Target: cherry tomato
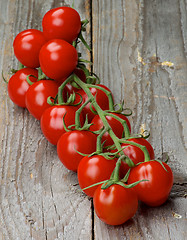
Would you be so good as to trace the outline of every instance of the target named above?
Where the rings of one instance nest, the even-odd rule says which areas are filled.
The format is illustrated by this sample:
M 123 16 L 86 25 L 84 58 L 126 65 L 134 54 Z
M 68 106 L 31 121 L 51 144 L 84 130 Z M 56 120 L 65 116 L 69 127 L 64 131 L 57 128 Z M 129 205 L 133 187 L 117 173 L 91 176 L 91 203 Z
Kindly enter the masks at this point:
M 80 90 L 80 88 L 74 87 L 71 83 L 67 83 L 64 89 L 65 89 L 66 95 L 68 92 L 68 96 L 74 92 L 76 92 Z M 86 82 L 86 76 L 83 70 L 79 68 L 77 68 L 72 72 L 74 73 L 84 82 Z M 66 79 L 67 78 L 62 78 L 64 79 L 57 79 L 56 81 L 61 85 Z
M 140 180 L 146 179 L 147 181 L 140 182 L 139 184 L 134 187 L 134 189 L 137 193 L 138 199 L 150 206 L 159 206 L 164 203 L 167 199 L 172 187 L 173 183 L 173 174 L 171 169 L 167 164 L 163 162 L 165 169 L 163 167 L 158 161 L 150 161 L 142 163 L 141 164 L 131 169 L 130 176 L 129 174 L 128 182 L 129 184 Z
M 14 53 L 17 59 L 25 66 L 32 68 L 36 68 L 40 66 L 39 61 L 39 53 L 41 48 L 46 42 L 46 40 L 42 32 L 38 30 L 34 29 L 29 29 L 19 33 L 16 37 L 13 43 Z
M 41 117 L 43 113 L 47 108 L 51 107 L 47 102 L 47 98 L 50 96 L 54 98 L 55 98 L 58 92 L 58 88 L 59 84 L 54 81 L 50 80 L 41 80 L 31 85 L 26 94 L 26 106 L 28 110 L 36 119 L 40 120 Z
M 106 116 L 106 118 L 108 122 L 115 134 L 118 138 L 122 138 L 124 130 L 123 126 L 119 121 L 114 118 L 113 118 L 110 116 Z M 91 131 L 96 131 L 102 129 L 104 125 L 103 124 L 102 120 L 100 119 L 99 115 L 96 115 L 92 120 L 91 124 L 92 123 L 93 124 L 90 128 Z M 114 143 L 108 132 L 107 132 L 103 135 L 102 140 L 103 143 L 105 140 L 104 147 L 111 145 L 115 144 Z M 130 123 L 126 116 L 122 114 L 111 113 L 116 116 L 117 116 L 126 121 L 128 127 L 131 132 L 131 128 Z
M 130 158 L 134 163 L 135 164 L 139 163 L 140 162 L 144 162 L 145 159 L 143 151 L 139 148 L 135 146 L 123 143 L 121 146 L 122 148 L 126 147 L 127 148 L 123 149 L 124 154 Z M 131 138 L 133 139 L 128 139 L 128 141 L 134 142 L 144 146 L 146 147 L 149 153 L 150 157 L 150 159 L 154 159 L 154 151 L 151 145 L 146 139 L 142 138 Z M 122 161 L 120 169 L 120 175 L 121 177 L 125 175 L 129 169 L 129 167 L 125 161 Z M 112 150 L 112 152 L 115 152 L 117 150 Z
M 116 163 L 116 159 L 110 160 L 108 160 L 104 157 L 100 155 L 94 155 L 90 157 L 87 156 L 83 158 L 82 159 L 79 164 L 77 174 L 78 172 L 78 179 L 81 189 L 83 189 L 89 186 L 102 181 L 110 179 L 110 177 L 115 167 Z M 96 187 L 92 187 L 85 190 L 83 190 L 88 196 L 93 197 L 94 193 L 98 186 L 94 186 Z
M 74 73 L 84 82 L 86 82 L 86 76 L 83 70 L 78 68 L 76 68 L 73 73 Z M 73 85 L 69 83 L 67 84 L 66 85 L 66 89 L 69 95 L 74 92 L 76 92 L 80 90 L 80 89 L 73 86 Z
M 69 76 L 73 71 L 76 67 L 78 62 L 78 55 L 76 50 L 72 45 L 65 41 L 60 39 L 53 39 L 44 44 L 40 51 L 39 57 L 40 65 L 42 70 L 49 78 L 56 79 L 63 79 Z
M 70 43 L 71 43 L 77 38 L 79 33 L 81 29 L 81 22 L 80 17 L 77 11 L 72 8 L 68 7 L 60 7 L 52 9 L 45 14 L 42 21 L 43 30 L 44 36 L 45 34 L 46 39 L 50 40 L 53 39 L 62 39 Z
M 137 210 L 138 206 L 138 200 L 137 196 L 135 192 L 132 188 L 125 188 L 119 185 L 115 184 L 106 189 L 101 189 L 100 185 L 95 192 L 93 200 L 94 206 L 95 211 L 98 217 L 104 222 L 110 225 L 118 225 L 122 224 L 134 216 Z
M 100 106 L 102 110 L 108 110 L 109 108 L 109 103 L 107 95 L 101 90 L 93 87 L 94 88 L 90 88 L 90 90 L 93 96 L 95 96 L 96 101 L 99 106 Z M 84 108 L 82 112 L 83 112 L 84 116 L 86 116 L 87 114 L 89 122 L 93 119 L 95 115 L 90 109 L 90 103 L 88 103 Z M 76 92 L 78 93 L 78 94 L 75 100 L 75 103 L 77 103 L 81 100 L 79 95 L 83 96 L 82 97 L 82 103 L 79 105 L 81 105 L 87 101 L 88 99 L 88 97 L 86 93 L 82 89 Z M 101 84 L 97 84 L 97 86 L 103 87 L 105 89 L 111 92 L 107 87 Z M 93 106 L 93 110 L 95 111 L 95 109 Z
M 13 102 L 19 106 L 24 108 L 26 107 L 25 98 L 26 93 L 30 86 L 27 81 L 27 77 L 28 75 L 32 75 L 36 77 L 34 77 L 30 76 L 29 79 L 32 83 L 33 82 L 37 81 L 38 75 L 38 71 L 35 69 L 28 68 L 24 68 L 22 69 L 17 71 L 10 79 L 8 83 L 8 93 L 10 98 Z
M 75 131 L 70 131 L 63 134 L 60 138 L 57 144 L 57 150 L 58 156 L 61 161 L 66 168 L 68 169 L 76 172 L 78 167 L 79 163 L 83 157 L 82 155 L 77 152 L 79 152 L 85 154 L 90 154 L 96 151 L 96 143 L 97 139 L 96 135 L 91 132 L 87 131 L 83 131 L 73 130 Z
M 75 114 L 78 108 L 73 106 L 61 105 L 56 105 L 58 106 L 53 106 L 45 110 L 41 118 L 41 123 L 40 121 L 42 131 L 47 140 L 52 144 L 57 145 L 57 143 L 62 134 L 66 132 L 64 128 L 63 119 L 64 116 L 64 121 L 67 127 L 71 125 L 75 124 Z M 84 119 L 81 113 L 80 117 L 80 121 L 82 125 L 84 121 Z

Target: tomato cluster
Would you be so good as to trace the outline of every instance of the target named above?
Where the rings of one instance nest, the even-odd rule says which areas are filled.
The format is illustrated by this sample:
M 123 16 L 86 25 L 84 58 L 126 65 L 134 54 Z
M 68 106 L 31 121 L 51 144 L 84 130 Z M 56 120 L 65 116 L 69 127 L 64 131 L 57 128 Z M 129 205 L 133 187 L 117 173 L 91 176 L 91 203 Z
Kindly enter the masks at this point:
M 116 110 L 112 93 L 107 87 L 100 83 L 97 76 L 88 70 L 76 47 L 80 40 L 87 47 L 82 34 L 87 21 L 82 21 L 77 11 L 69 7 L 60 7 L 51 10 L 46 13 L 42 21 L 43 31 L 32 29 L 25 30 L 17 35 L 13 44 L 14 52 L 22 67 L 11 77 L 8 83 L 8 93 L 11 100 L 20 107 L 26 108 L 36 119 L 40 120 L 41 130 L 48 141 L 52 144 L 57 145 L 57 153 L 60 160 L 67 169 L 77 172 L 80 187 L 89 197 L 93 197 L 95 212 L 101 220 L 110 225 L 119 225 L 133 217 L 137 209 L 139 200 L 150 206 L 158 206 L 164 203 L 168 197 L 173 183 L 173 175 L 169 166 L 165 163 L 155 159 L 153 148 L 144 135 L 131 135 L 131 125 L 127 117 L 123 112 L 123 104 Z

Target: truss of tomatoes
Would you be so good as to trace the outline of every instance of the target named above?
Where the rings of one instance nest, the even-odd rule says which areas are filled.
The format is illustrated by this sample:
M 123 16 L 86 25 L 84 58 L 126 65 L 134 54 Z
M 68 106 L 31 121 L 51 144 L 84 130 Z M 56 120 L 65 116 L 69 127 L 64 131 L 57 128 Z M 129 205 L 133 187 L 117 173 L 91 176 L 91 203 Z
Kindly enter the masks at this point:
M 154 151 L 151 145 L 143 136 L 133 137 L 129 120 L 121 111 L 115 111 L 111 103 L 113 99 L 110 89 L 96 81 L 92 83 L 95 75 L 90 73 L 81 59 L 75 47 L 80 40 L 88 47 L 81 32 L 85 30 L 86 21 L 82 21 L 77 11 L 70 7 L 58 7 L 47 12 L 44 16 L 42 22 L 43 31 L 28 29 L 21 32 L 16 36 L 13 43 L 14 53 L 23 67 L 16 71 L 8 81 L 8 93 L 11 100 L 20 107 L 26 108 L 34 117 L 40 121 L 42 131 L 47 140 L 52 144 L 57 145 L 57 152 L 60 160 L 67 169 L 77 172 L 80 187 L 89 197 L 93 197 L 94 208 L 98 217 L 107 224 L 114 225 L 122 224 L 134 216 L 137 210 L 139 200 L 150 206 L 159 206 L 166 201 L 173 185 L 173 175 L 171 169 L 166 163 L 155 160 Z M 75 75 L 78 80 L 72 81 L 71 76 Z

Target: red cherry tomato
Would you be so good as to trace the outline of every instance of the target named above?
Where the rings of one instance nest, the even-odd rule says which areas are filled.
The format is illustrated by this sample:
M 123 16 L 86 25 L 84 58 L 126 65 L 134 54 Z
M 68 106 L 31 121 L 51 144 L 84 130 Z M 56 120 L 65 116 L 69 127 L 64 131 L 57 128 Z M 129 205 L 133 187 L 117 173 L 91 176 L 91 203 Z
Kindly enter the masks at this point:
M 27 81 L 27 77 L 28 75 L 32 75 L 36 77 L 34 77 L 30 76 L 29 79 L 32 83 L 33 82 L 37 81 L 38 75 L 38 71 L 35 69 L 28 68 L 24 68 L 22 69 L 17 71 L 10 79 L 8 83 L 8 93 L 10 98 L 13 102 L 19 106 L 24 108 L 26 107 L 25 98 L 26 93 L 30 86 Z
M 118 138 L 122 138 L 124 130 L 123 126 L 119 121 L 114 118 L 113 118 L 110 116 L 106 116 L 106 118 L 108 122 L 115 134 Z M 96 115 L 93 119 L 91 123 L 93 123 L 93 124 L 90 128 L 91 131 L 96 131 L 102 129 L 104 125 L 103 124 L 102 120 L 100 119 L 99 115 Z M 114 143 L 108 132 L 107 132 L 103 135 L 102 140 L 103 143 L 105 140 L 104 147 L 111 145 L 115 144 Z M 131 132 L 131 128 L 130 123 L 126 116 L 122 114 L 111 113 L 116 116 L 117 116 L 126 121 L 128 127 Z
M 90 88 L 90 90 L 93 96 L 95 96 L 96 101 L 99 106 L 100 106 L 102 110 L 108 110 L 109 108 L 109 103 L 107 95 L 101 90 L 93 87 L 94 88 Z M 87 114 L 89 122 L 91 122 L 95 115 L 90 109 L 90 103 L 88 103 L 84 108 L 82 112 L 83 112 L 84 116 L 86 116 Z M 75 103 L 77 103 L 81 100 L 79 95 L 83 96 L 82 97 L 82 103 L 79 105 L 81 105 L 87 101 L 88 99 L 88 97 L 86 93 L 82 89 L 76 92 L 78 93 L 78 94 L 75 100 Z M 107 87 L 101 84 L 97 84 L 97 86 L 103 87 L 105 89 L 111 92 Z M 93 106 L 93 110 L 95 111 L 95 109 Z
M 90 154 L 96 151 L 96 143 L 97 139 L 96 135 L 88 131 L 83 131 L 73 130 L 75 131 L 70 131 L 63 134 L 60 138 L 57 144 L 57 150 L 58 156 L 61 161 L 66 168 L 68 169 L 76 172 L 78 167 L 79 163 L 83 157 L 83 156 L 78 153 L 78 152 L 86 154 Z
M 76 68 L 73 73 L 74 73 L 84 82 L 86 82 L 86 76 L 83 70 L 78 68 Z M 66 89 L 69 95 L 74 92 L 76 92 L 80 90 L 80 89 L 73 86 L 73 85 L 69 83 L 67 84 L 66 85 Z
M 80 17 L 77 11 L 72 8 L 68 7 L 60 7 L 52 9 L 45 14 L 42 21 L 43 30 L 44 36 L 45 34 L 46 39 L 50 40 L 53 39 L 62 39 L 70 43 L 71 43 L 77 38 L 79 33 L 81 29 L 81 22 Z
M 67 127 L 71 125 L 75 124 L 75 114 L 78 108 L 73 106 L 59 105 L 56 106 L 53 106 L 45 110 L 41 118 L 41 123 L 40 121 L 42 131 L 47 140 L 52 144 L 57 145 L 57 143 L 62 134 L 66 132 L 64 128 L 63 119 L 64 116 L 64 121 Z M 82 125 L 84 121 L 82 114 L 80 116 L 80 121 Z
M 125 188 L 119 185 L 113 185 L 108 188 L 104 190 L 103 190 L 100 185 L 95 192 L 93 200 L 94 206 L 95 211 L 98 217 L 104 222 L 110 225 L 118 225 L 122 224 L 134 216 L 137 210 L 138 204 L 138 199 L 135 192 L 132 188 Z
M 115 167 L 116 163 L 116 159 L 110 160 L 108 160 L 104 157 L 100 155 L 96 155 L 89 157 L 87 156 L 83 158 L 82 159 L 79 164 L 77 174 L 78 172 L 78 179 L 81 189 L 83 189 L 89 186 L 102 181 L 110 179 L 110 177 Z M 98 186 L 94 186 L 96 187 L 92 187 L 85 190 L 83 190 L 88 196 L 93 197 L 94 193 Z
M 65 41 L 60 39 L 54 39 L 49 41 L 41 48 L 39 56 L 40 65 L 42 70 L 49 78 L 56 79 L 63 79 L 69 76 L 73 71 L 76 67 L 78 62 L 78 55 L 76 50 L 72 45 Z
M 50 96 L 54 98 L 57 94 L 58 92 L 58 88 L 59 84 L 54 81 L 50 80 L 41 80 L 31 85 L 26 94 L 26 106 L 29 111 L 36 119 L 40 120 L 41 117 L 43 113 L 47 108 L 51 107 L 47 102 L 47 98 Z
M 139 163 L 140 162 L 144 162 L 145 159 L 143 151 L 139 148 L 135 146 L 123 143 L 121 146 L 123 149 L 125 146 L 129 146 L 124 149 L 123 150 L 124 154 L 130 158 L 134 163 L 135 164 Z M 154 151 L 151 145 L 146 139 L 142 138 L 132 138 L 127 140 L 129 141 L 137 143 L 146 147 L 149 153 L 150 157 L 150 159 L 154 159 Z M 125 175 L 129 169 L 129 167 L 126 162 L 122 161 L 120 169 L 120 175 L 121 177 Z M 117 150 L 112 150 L 112 152 L 115 152 Z
M 32 68 L 36 68 L 40 66 L 39 61 L 39 53 L 41 48 L 46 42 L 46 40 L 42 32 L 38 30 L 34 29 L 29 29 L 19 33 L 16 37 L 13 43 L 14 53 L 17 59 L 25 66 Z
M 134 189 L 137 193 L 138 199 L 150 206 L 159 206 L 164 203 L 167 199 L 172 187 L 173 183 L 173 174 L 170 167 L 165 163 L 163 163 L 165 170 L 163 167 L 158 161 L 148 161 L 150 162 L 145 162 L 131 169 L 130 176 L 129 174 L 128 182 L 129 184 L 140 180 L 146 179 L 147 181 L 140 182 L 139 184 L 134 187 Z

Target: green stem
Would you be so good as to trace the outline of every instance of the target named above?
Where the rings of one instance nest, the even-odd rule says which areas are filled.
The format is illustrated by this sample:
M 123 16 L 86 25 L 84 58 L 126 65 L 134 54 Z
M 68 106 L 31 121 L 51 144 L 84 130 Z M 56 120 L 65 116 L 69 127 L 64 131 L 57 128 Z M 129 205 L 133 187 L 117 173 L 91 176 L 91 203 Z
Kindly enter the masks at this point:
M 76 41 L 73 41 L 72 44 L 72 46 L 76 48 Z
M 106 127 L 105 126 L 102 132 L 101 130 L 101 132 L 97 137 L 97 147 L 96 151 L 97 153 L 101 153 L 103 149 L 102 148 L 103 144 L 102 146 L 102 138 L 104 134 L 108 131 L 108 128 Z
M 36 76 L 29 74 L 31 75 L 27 75 L 26 79 L 29 85 L 30 85 L 34 84 L 34 82 L 33 82 L 28 78 L 31 77 L 38 78 Z
M 87 84 L 83 82 L 75 75 L 74 76 L 74 80 L 85 92 L 92 103 L 94 107 L 102 121 L 105 127 L 108 128 L 108 131 L 115 144 L 117 149 L 121 151 L 121 144 L 119 143 L 119 139 L 115 134 L 111 128 L 105 116 L 105 114 L 104 112 L 97 103 L 94 97 L 89 89 L 88 84 Z M 122 151 L 121 154 L 124 154 Z
M 20 70 L 24 68 L 25 66 L 21 63 L 19 63 L 19 68 L 18 69 Z
M 145 159 L 144 161 L 146 162 L 150 161 L 150 156 L 148 151 L 146 147 L 140 144 L 134 142 L 121 139 L 119 140 L 121 143 L 125 143 L 126 144 L 135 146 L 139 148 L 143 151 Z
M 91 75 L 93 75 L 96 79 L 97 84 L 100 84 L 100 78 L 96 75 L 98 74 L 96 74 L 92 72 L 91 71 Z
M 125 134 L 125 138 L 127 138 L 127 140 L 130 136 L 130 131 L 128 126 L 126 122 L 126 121 L 115 115 L 111 113 L 108 113 L 108 112 L 104 115 L 108 116 L 112 116 L 110 117 L 114 118 L 120 122 L 121 122 L 121 123 L 123 126 Z
M 102 91 L 107 95 L 109 102 L 109 109 L 110 111 L 114 111 L 114 103 L 113 99 L 112 94 L 111 92 L 102 87 L 97 85 L 87 84 L 87 87 L 90 88 L 94 88 L 98 89 Z
M 74 1 L 74 0 L 73 0 L 72 7 L 74 10 L 74 4 L 75 6 Z
M 10 72 L 12 74 L 16 73 L 18 70 L 15 69 L 11 69 Z
M 63 90 L 66 84 L 72 81 L 74 76 L 73 74 L 69 76 L 61 85 L 58 89 L 58 104 L 63 104 L 64 103 L 63 94 Z
M 80 115 L 83 109 L 90 101 L 90 99 L 89 99 L 84 103 L 82 104 L 76 112 L 75 117 L 75 124 L 76 128 L 80 128 L 81 127 L 80 120 Z
M 84 27 L 85 26 L 90 22 L 86 19 L 84 20 L 82 20 L 81 23 Z
M 43 73 L 41 68 L 39 68 L 38 71 L 38 81 L 46 78 L 46 75 Z
M 90 76 L 90 72 L 89 71 L 84 64 L 79 64 L 78 68 L 82 69 L 84 72 L 86 76 L 86 77 Z
M 121 164 L 121 162 L 124 158 L 125 160 L 125 155 L 122 155 L 122 157 L 121 155 L 116 163 L 116 165 L 112 175 L 111 176 L 114 181 L 119 181 L 119 172 Z
M 82 33 L 81 31 L 78 37 L 82 42 L 86 48 L 90 51 L 92 51 L 90 47 L 85 40 L 82 34 Z
M 79 58 L 78 61 L 78 66 L 79 68 L 79 63 L 83 64 L 81 63 L 87 63 L 92 64 L 92 62 L 91 61 Z

